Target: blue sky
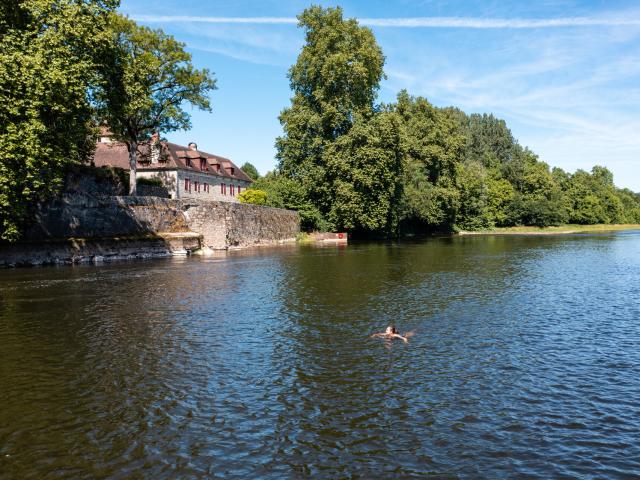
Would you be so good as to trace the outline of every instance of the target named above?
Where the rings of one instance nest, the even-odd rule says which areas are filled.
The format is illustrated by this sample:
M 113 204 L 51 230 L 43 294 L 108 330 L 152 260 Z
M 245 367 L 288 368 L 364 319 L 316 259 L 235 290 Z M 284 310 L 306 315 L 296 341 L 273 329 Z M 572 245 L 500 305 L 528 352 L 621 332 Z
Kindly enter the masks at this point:
M 459 1 L 421 0 L 350 0 L 339 3 L 315 1 L 324 6 L 342 5 L 346 16 L 355 17 L 372 28 L 386 56 L 386 79 L 381 86 L 380 101 L 392 101 L 400 88 L 425 97 L 438 106 L 455 105 L 467 112 L 491 112 L 506 120 L 516 138 L 550 164 L 571 171 L 599 164 L 612 169 L 616 184 L 640 192 L 640 5 L 638 1 L 519 0 Z M 170 140 L 184 144 L 194 139 L 202 150 L 229 157 L 239 164 L 250 161 L 263 173 L 274 167 L 274 140 L 281 132 L 277 114 L 289 104 L 290 92 L 286 74 L 303 44 L 303 34 L 295 25 L 295 17 L 310 3 L 290 0 L 123 0 L 121 10 L 143 24 L 164 30 L 187 44 L 196 66 L 209 68 L 218 80 L 218 89 L 211 95 L 213 113 L 192 112 L 193 130 L 166 134 Z

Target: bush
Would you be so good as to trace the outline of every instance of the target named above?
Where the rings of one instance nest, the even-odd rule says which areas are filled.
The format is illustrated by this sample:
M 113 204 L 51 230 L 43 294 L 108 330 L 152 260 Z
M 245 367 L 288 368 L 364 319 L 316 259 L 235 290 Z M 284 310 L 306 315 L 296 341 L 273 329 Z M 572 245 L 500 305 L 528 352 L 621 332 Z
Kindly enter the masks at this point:
M 239 201 L 242 203 L 258 205 L 266 205 L 267 201 L 267 194 L 265 191 L 257 189 L 247 189 L 240 193 L 238 197 Z
M 149 186 L 162 187 L 163 183 L 161 179 L 156 177 L 152 178 L 141 177 L 136 179 L 136 182 L 138 186 L 142 185 Z

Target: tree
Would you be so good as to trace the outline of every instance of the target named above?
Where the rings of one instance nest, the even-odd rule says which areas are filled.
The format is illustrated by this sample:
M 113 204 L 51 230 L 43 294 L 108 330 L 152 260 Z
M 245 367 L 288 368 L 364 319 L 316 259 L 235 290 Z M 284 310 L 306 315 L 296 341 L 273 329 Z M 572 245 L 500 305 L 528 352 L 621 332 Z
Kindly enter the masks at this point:
M 594 166 L 591 173 L 581 170 L 576 171 L 567 184 L 567 192 L 570 205 L 570 221 L 574 223 L 587 224 L 624 222 L 629 214 L 625 210 L 625 203 L 619 192 L 613 184 L 613 176 L 607 168 L 599 166 Z M 628 208 L 633 209 L 632 205 L 627 202 Z
M 404 175 L 403 182 L 404 192 L 401 208 L 401 217 L 405 229 L 417 231 L 442 230 L 450 230 L 453 225 L 458 199 L 458 193 L 455 187 L 457 170 L 465 140 L 455 111 L 436 108 L 424 98 L 411 96 L 404 90 L 398 94 L 396 103 L 388 107 L 399 116 L 402 127 L 402 145 L 404 153 Z
M 299 182 L 303 189 L 305 198 L 311 202 L 324 217 L 332 213 L 334 219 L 341 218 L 335 205 L 337 181 L 334 173 L 341 169 L 334 164 L 330 169 L 328 163 L 331 157 L 324 153 L 329 148 L 343 152 L 348 147 L 342 143 L 339 147 L 333 144 L 343 136 L 348 134 L 357 118 L 363 126 L 375 113 L 374 104 L 383 74 L 384 57 L 370 29 L 359 26 L 355 19 L 344 20 L 340 8 L 323 8 L 314 6 L 305 10 L 299 17 L 299 26 L 305 30 L 306 42 L 296 62 L 289 71 L 290 86 L 294 93 L 290 106 L 283 111 L 279 118 L 285 132 L 276 142 L 280 174 Z
M 278 208 L 284 208 L 297 211 L 300 217 L 300 226 L 303 231 L 320 231 L 327 230 L 328 226 L 326 222 L 315 205 L 308 199 L 304 187 L 296 180 L 276 172 L 268 172 L 268 173 L 254 182 L 251 189 L 261 189 L 267 193 L 266 205 Z
M 474 161 L 470 162 L 466 162 L 460 165 L 457 177 L 457 187 L 460 195 L 459 206 L 456 216 L 455 227 L 460 229 L 469 230 L 475 230 L 493 227 L 489 196 L 487 183 L 489 176 L 486 168 L 479 162 Z
M 258 171 L 254 165 L 248 162 L 246 162 L 241 166 L 241 170 L 245 173 L 253 180 L 257 180 L 260 176 Z
M 15 240 L 19 238 L 21 230 L 37 203 L 56 193 L 62 185 L 66 169 L 69 165 L 87 160 L 93 149 L 95 136 L 88 93 L 97 83 L 99 51 L 103 46 L 108 15 L 117 5 L 118 1 L 98 0 L 37 0 L 19 1 L 11 0 L 0 2 L 0 240 Z
M 115 14 L 111 16 L 110 29 L 112 35 L 110 47 L 105 53 L 104 81 L 101 89 L 97 90 L 96 99 L 101 111 L 101 119 L 106 122 L 115 138 L 127 144 L 130 158 L 130 195 L 136 195 L 136 174 L 139 143 L 148 139 L 156 131 L 167 132 L 190 128 L 190 117 L 183 107 L 186 103 L 210 112 L 209 92 L 217 87 L 208 69 L 196 70 L 191 63 L 191 55 L 184 50 L 185 45 L 159 30 L 154 30 L 138 25 L 127 18 Z
M 369 119 L 356 119 L 349 132 L 328 145 L 324 153 L 328 177 L 332 180 L 334 200 L 327 214 L 328 221 L 339 230 L 355 230 L 368 233 L 394 233 L 398 223 L 397 212 L 401 196 L 402 164 L 401 133 L 398 118 L 391 113 L 382 112 Z

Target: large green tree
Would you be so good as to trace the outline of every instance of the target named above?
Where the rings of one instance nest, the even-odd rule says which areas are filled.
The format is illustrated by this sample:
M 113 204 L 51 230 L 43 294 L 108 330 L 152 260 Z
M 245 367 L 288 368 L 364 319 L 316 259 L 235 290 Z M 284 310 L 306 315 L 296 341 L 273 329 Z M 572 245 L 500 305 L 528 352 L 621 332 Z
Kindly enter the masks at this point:
M 430 104 L 425 98 L 411 96 L 404 90 L 399 93 L 396 103 L 388 107 L 399 116 L 402 127 L 402 143 L 404 159 L 403 192 L 400 215 L 405 229 L 414 231 L 447 230 L 453 227 L 459 197 L 459 193 L 456 189 L 457 166 L 463 151 L 465 140 L 454 112 L 447 109 L 439 109 Z
M 382 112 L 368 119 L 356 118 L 351 129 L 329 145 L 324 153 L 328 177 L 332 180 L 332 203 L 327 215 L 329 223 L 339 230 L 359 231 L 365 233 L 394 233 L 398 222 L 398 207 L 401 197 L 402 159 L 401 132 L 398 118 L 391 113 Z
M 191 55 L 185 51 L 185 45 L 159 30 L 154 30 L 137 24 L 131 20 L 115 13 L 110 22 L 111 41 L 104 58 L 104 81 L 95 98 L 101 110 L 101 120 L 105 121 L 116 138 L 128 146 L 130 161 L 130 195 L 136 195 L 136 176 L 138 147 L 141 142 L 149 139 L 154 132 L 159 131 L 164 133 L 190 127 L 190 115 L 184 108 L 186 103 L 209 112 L 210 108 L 209 92 L 215 88 L 215 81 L 207 69 L 196 70 L 191 62 Z
M 399 159 L 398 152 L 387 152 L 386 148 L 397 148 L 397 124 L 388 119 L 374 119 L 377 114 L 375 102 L 383 72 L 384 57 L 370 29 L 359 26 L 355 19 L 344 20 L 341 8 L 323 8 L 316 6 L 306 9 L 298 18 L 300 27 L 304 29 L 306 42 L 296 62 L 289 71 L 290 86 L 294 94 L 290 105 L 279 117 L 285 133 L 275 141 L 281 174 L 300 183 L 306 199 L 312 203 L 333 228 L 392 229 L 392 213 L 376 208 L 375 219 L 367 215 L 361 216 L 364 205 L 358 206 L 356 199 L 367 199 L 368 205 L 377 200 L 388 208 L 394 207 L 388 200 L 389 192 L 396 192 L 399 178 L 386 174 L 390 171 L 399 172 L 399 165 L 389 165 Z M 371 183 L 362 181 L 366 176 L 379 174 L 379 184 L 372 190 Z M 357 122 L 358 130 L 349 135 Z M 365 140 L 363 132 L 372 136 Z
M 254 165 L 249 162 L 246 162 L 241 166 L 241 170 L 248 176 L 253 180 L 256 180 L 261 177 L 257 169 Z
M 13 240 L 19 238 L 21 228 L 36 204 L 58 190 L 62 184 L 65 170 L 68 165 L 86 160 L 94 146 L 93 112 L 88 94 L 97 83 L 99 68 L 100 52 L 104 47 L 107 18 L 117 5 L 118 1 L 98 0 L 6 0 L 0 3 L 0 239 Z

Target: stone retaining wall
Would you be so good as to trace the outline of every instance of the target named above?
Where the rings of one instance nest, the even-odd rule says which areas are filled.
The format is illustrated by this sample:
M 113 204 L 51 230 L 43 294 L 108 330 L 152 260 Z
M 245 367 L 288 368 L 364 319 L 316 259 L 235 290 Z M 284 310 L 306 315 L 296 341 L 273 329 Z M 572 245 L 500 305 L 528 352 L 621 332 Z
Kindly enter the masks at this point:
M 84 238 L 100 238 L 118 236 L 127 236 L 161 232 L 188 232 L 189 227 L 181 210 L 172 200 L 154 197 L 131 197 L 76 194 L 78 195 L 67 195 L 40 208 L 36 216 L 36 223 L 25 233 L 25 241 L 39 241 L 49 239 Z
M 223 202 L 191 202 L 184 200 L 182 204 L 182 209 L 185 214 L 189 227 L 192 231 L 200 233 L 203 237 L 203 245 L 213 249 L 218 249 L 275 244 L 287 241 L 294 241 L 300 230 L 298 213 L 287 210 L 247 204 Z
M 170 194 L 166 187 L 162 186 L 141 184 L 137 184 L 137 196 L 148 196 L 164 198 L 171 198 Z
M 213 201 L 177 200 L 154 197 L 136 197 L 97 195 L 76 193 L 66 195 L 40 208 L 36 216 L 36 222 L 25 235 L 25 241 L 19 244 L 0 245 L 0 265 L 60 263 L 89 260 L 94 257 L 118 257 L 118 245 L 122 245 L 122 256 L 157 256 L 168 255 L 176 251 L 192 250 L 202 247 L 223 249 L 275 244 L 294 240 L 299 230 L 299 218 L 296 212 L 280 209 L 245 204 Z M 169 234 L 182 234 L 186 238 L 194 239 L 182 248 L 173 248 L 166 239 Z M 100 253 L 103 244 L 106 254 Z
M 216 249 L 272 244 L 294 239 L 299 231 L 299 218 L 296 212 L 275 208 L 228 202 L 188 200 L 176 200 L 154 197 L 94 196 L 77 194 L 63 197 L 40 209 L 37 215 L 37 222 L 26 234 L 25 240 L 32 241 L 73 238 L 101 238 L 117 236 L 128 236 L 144 234 L 194 232 L 203 236 L 204 246 Z
M 143 237 L 135 238 L 119 237 L 100 239 L 74 239 L 40 242 L 25 242 L 0 246 L 0 267 L 30 266 L 59 264 L 96 263 L 107 262 L 117 260 L 142 259 L 169 257 L 178 252 L 185 252 L 199 248 L 200 244 L 198 235 L 176 239 L 169 239 L 161 237 Z

